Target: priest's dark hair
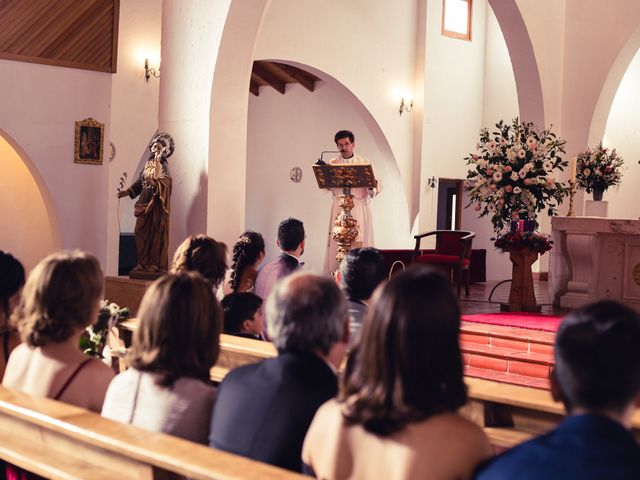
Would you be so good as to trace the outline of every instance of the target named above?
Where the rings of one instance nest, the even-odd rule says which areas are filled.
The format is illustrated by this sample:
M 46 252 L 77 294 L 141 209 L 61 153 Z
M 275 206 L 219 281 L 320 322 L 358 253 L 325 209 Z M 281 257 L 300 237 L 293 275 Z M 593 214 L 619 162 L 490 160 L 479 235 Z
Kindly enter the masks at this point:
M 374 294 L 373 304 L 363 323 L 360 336 L 348 360 L 338 399 L 342 406 L 342 412 L 347 424 L 361 424 L 365 430 L 378 435 L 387 436 L 401 430 L 409 423 L 421 421 L 440 413 L 453 412 L 466 403 L 467 397 L 463 376 L 462 358 L 458 339 L 460 323 L 460 312 L 457 300 L 448 280 L 440 273 L 424 266 L 414 266 L 395 276 Z
M 577 407 L 596 413 L 602 413 L 606 411 L 622 412 L 640 393 L 640 314 L 617 301 L 605 300 L 575 310 L 566 317 L 559 328 L 554 345 L 555 365 L 552 381 L 569 413 Z
M 337 143 L 339 139 L 348 138 L 352 144 L 355 140 L 355 136 L 351 131 L 347 130 L 340 130 L 335 134 L 334 139 L 334 143 L 338 144 Z

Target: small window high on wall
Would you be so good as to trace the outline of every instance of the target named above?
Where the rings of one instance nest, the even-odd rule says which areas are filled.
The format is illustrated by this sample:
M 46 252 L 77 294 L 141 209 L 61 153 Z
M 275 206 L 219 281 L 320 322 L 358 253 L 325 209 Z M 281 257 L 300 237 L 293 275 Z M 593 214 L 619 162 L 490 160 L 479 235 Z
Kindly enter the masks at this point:
M 454 38 L 471 41 L 472 11 L 472 0 L 443 0 L 442 31 L 442 35 Z

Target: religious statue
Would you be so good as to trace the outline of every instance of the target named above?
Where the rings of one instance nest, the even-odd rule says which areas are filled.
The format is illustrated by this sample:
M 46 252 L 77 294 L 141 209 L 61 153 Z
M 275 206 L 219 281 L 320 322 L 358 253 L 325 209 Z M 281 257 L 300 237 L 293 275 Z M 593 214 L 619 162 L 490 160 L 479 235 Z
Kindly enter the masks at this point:
M 174 142 L 171 136 L 163 131 L 154 135 L 148 147 L 151 153 L 143 168 L 137 181 L 132 184 L 127 190 L 118 191 L 118 198 L 128 196 L 132 199 L 138 197 L 135 206 L 134 213 L 136 220 L 134 232 L 137 256 L 137 264 L 130 273 L 130 278 L 155 278 L 166 273 L 168 268 L 169 222 L 172 181 L 169 173 L 167 160 L 172 154 L 174 150 Z

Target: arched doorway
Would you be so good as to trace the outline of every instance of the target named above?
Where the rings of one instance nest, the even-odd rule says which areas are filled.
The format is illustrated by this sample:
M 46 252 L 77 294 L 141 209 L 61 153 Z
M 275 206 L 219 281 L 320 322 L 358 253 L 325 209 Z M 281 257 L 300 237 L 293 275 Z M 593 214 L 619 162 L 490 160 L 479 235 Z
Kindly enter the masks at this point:
M 0 244 L 2 249 L 11 253 L 23 263 L 26 269 L 30 269 L 46 255 L 61 248 L 60 228 L 50 195 L 43 181 L 35 167 L 26 154 L 8 134 L 0 130 L 0 157 L 2 161 L 3 174 L 0 178 L 0 202 L 2 214 L 1 219 L 3 227 L 0 231 Z

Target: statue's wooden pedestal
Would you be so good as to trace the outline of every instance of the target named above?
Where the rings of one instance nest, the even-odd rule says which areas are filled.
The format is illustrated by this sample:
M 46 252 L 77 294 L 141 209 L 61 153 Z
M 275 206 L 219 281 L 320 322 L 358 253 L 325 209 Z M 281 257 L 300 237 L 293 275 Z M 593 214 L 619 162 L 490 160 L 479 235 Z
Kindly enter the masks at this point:
M 532 271 L 532 266 L 538 258 L 538 253 L 529 249 L 519 249 L 508 252 L 512 263 L 512 280 L 508 304 L 501 304 L 501 311 L 541 312 L 541 306 L 537 305 L 534 291 Z
M 149 285 L 153 282 L 149 280 L 141 280 L 131 279 L 127 277 L 115 277 L 107 276 L 105 279 L 105 293 L 104 298 L 119 305 L 121 307 L 128 307 L 131 317 L 136 316 L 141 300 Z

